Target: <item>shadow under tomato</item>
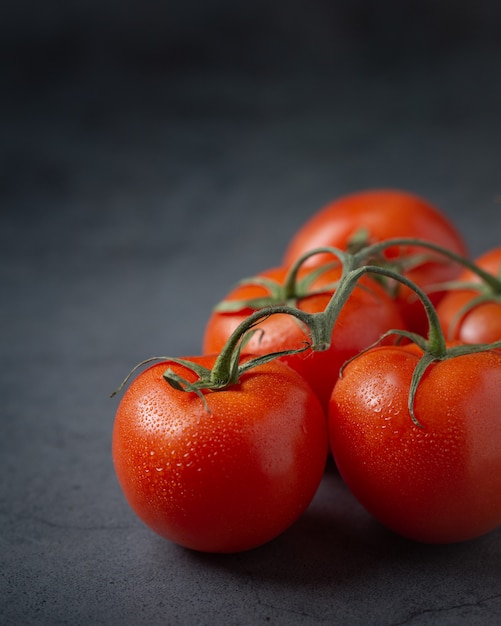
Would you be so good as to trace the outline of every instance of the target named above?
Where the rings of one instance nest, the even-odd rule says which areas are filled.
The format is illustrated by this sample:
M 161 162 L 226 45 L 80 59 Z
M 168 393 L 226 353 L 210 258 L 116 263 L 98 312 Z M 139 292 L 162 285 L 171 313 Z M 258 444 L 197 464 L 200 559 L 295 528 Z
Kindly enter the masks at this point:
M 411 559 L 422 551 L 424 547 L 399 537 L 383 527 L 362 508 L 347 489 L 335 468 L 330 468 L 326 472 L 317 494 L 307 511 L 290 528 L 277 538 L 263 546 L 243 553 L 224 555 L 190 552 L 189 558 L 195 561 L 230 571 L 236 575 L 257 577 L 261 579 L 276 580 L 294 586 L 344 583 L 348 580 L 362 575 L 370 576 L 371 570 L 379 569 L 383 560 L 388 567 L 388 559 Z
M 429 545 L 411 541 L 396 535 L 384 527 L 365 511 L 348 490 L 334 466 L 330 465 L 327 469 L 319 489 L 309 508 L 291 527 L 274 540 L 258 548 L 237 554 L 212 554 L 196 552 L 179 547 L 185 563 L 194 563 L 211 570 L 220 569 L 242 580 L 256 579 L 272 581 L 300 589 L 309 585 L 334 588 L 355 579 L 370 580 L 381 576 L 383 572 L 395 572 L 390 576 L 397 576 L 400 570 L 426 569 L 430 567 L 445 567 L 469 558 L 481 548 L 483 539 L 461 544 L 439 545 Z

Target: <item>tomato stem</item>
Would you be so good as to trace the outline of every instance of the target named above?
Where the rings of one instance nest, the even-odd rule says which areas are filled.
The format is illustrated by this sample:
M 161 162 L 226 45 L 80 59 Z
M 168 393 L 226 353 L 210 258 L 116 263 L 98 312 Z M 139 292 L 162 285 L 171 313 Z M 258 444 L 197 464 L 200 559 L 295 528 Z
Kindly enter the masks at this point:
M 480 277 L 495 293 L 501 293 L 501 279 L 494 276 L 477 265 L 469 259 L 437 244 L 423 240 L 411 238 L 394 238 L 372 244 L 359 250 L 353 254 L 355 265 L 359 266 L 365 264 L 367 259 L 373 257 L 377 257 L 388 248 L 393 247 L 401 246 L 420 247 L 434 251 L 464 267 Z
M 216 359 L 211 372 L 208 388 L 223 388 L 237 383 L 242 369 L 231 365 L 236 363 L 249 332 L 255 331 L 259 322 L 275 314 L 286 314 L 294 316 L 309 329 L 312 339 L 311 347 L 318 343 L 315 333 L 317 323 L 314 318 L 316 314 L 311 314 L 291 306 L 284 305 L 267 307 L 256 311 L 242 321 L 229 337 Z M 306 347 L 302 346 L 297 349 L 275 352 L 252 359 L 250 362 L 256 365 L 275 358 L 303 351 Z M 250 369 L 248 362 L 244 369 Z
M 413 421 L 420 426 L 413 412 L 414 398 L 418 384 L 428 366 L 434 361 L 477 350 L 490 349 L 498 345 L 462 347 L 461 351 L 447 348 L 437 313 L 430 299 L 424 291 L 399 271 L 391 268 L 396 265 L 385 259 L 382 254 L 387 248 L 401 246 L 421 247 L 434 251 L 467 268 L 479 276 L 494 293 L 501 294 L 501 281 L 462 256 L 430 242 L 409 238 L 394 238 L 356 249 L 351 253 L 332 247 L 320 247 L 305 254 L 290 268 L 283 288 L 272 280 L 263 279 L 260 283 L 269 290 L 269 296 L 259 299 L 260 303 L 273 303 L 269 306 L 260 307 L 240 323 L 228 339 L 217 357 L 211 370 L 191 367 L 188 361 L 182 362 L 196 373 L 198 380 L 192 384 L 167 370 L 164 375 L 166 381 L 178 390 L 197 392 L 203 399 L 200 389 L 220 390 L 237 383 L 243 372 L 278 357 L 298 353 L 308 349 L 315 351 L 327 350 L 330 346 L 335 325 L 341 311 L 361 277 L 365 274 L 383 276 L 403 285 L 412 290 L 423 304 L 428 320 L 428 335 L 426 339 L 403 330 L 394 331 L 410 338 L 423 348 L 424 354 L 415 370 L 409 397 L 409 408 Z M 317 313 L 308 313 L 292 305 L 301 294 L 305 287 L 299 286 L 298 273 L 304 262 L 316 254 L 331 253 L 342 265 L 341 277 L 324 311 Z M 307 328 L 311 342 L 303 344 L 296 349 L 270 353 L 250 358 L 240 364 L 240 356 L 243 348 L 255 332 L 259 332 L 259 323 L 270 316 L 278 314 L 291 315 Z M 165 357 L 154 357 L 142 362 L 134 368 L 113 395 L 120 391 L 135 371 L 142 365 L 159 359 L 181 363 L 181 360 Z M 310 285 L 320 270 L 314 269 L 304 285 Z M 229 302 L 234 306 L 243 304 Z
M 354 254 L 348 253 L 333 247 L 322 247 L 304 254 L 294 265 L 288 274 L 284 288 L 289 297 L 296 294 L 297 277 L 299 269 L 305 261 L 316 254 L 329 253 L 336 257 L 342 264 L 341 276 L 337 287 L 324 311 L 312 314 L 289 305 L 275 305 L 258 309 L 242 321 L 227 340 L 216 360 L 211 372 L 209 381 L 202 382 L 212 389 L 221 389 L 238 382 L 241 371 L 236 365 L 248 333 L 255 331 L 258 323 L 274 314 L 285 314 L 292 315 L 308 328 L 311 341 L 310 347 L 314 352 L 328 349 L 331 343 L 332 335 L 338 317 L 360 278 L 365 274 L 377 274 L 399 282 L 414 291 L 423 304 L 428 318 L 429 326 L 427 342 L 427 352 L 435 358 L 440 358 L 446 351 L 445 341 L 435 309 L 428 296 L 412 281 L 394 270 L 378 265 L 359 265 L 364 257 L 373 257 L 375 252 L 383 248 L 382 244 L 374 244 Z M 245 369 L 262 362 L 263 358 L 267 360 L 304 350 L 304 345 L 295 350 L 275 352 L 247 362 Z M 398 243 L 418 242 L 417 240 L 400 239 L 391 241 Z
M 356 255 L 353 255 L 346 263 L 345 270 L 337 290 L 331 299 L 323 313 L 324 319 L 324 334 L 331 336 L 337 319 L 342 308 L 361 277 L 365 274 L 372 274 L 381 275 L 399 282 L 414 291 L 424 306 L 428 321 L 428 337 L 426 341 L 418 335 L 401 330 L 400 334 L 414 341 L 423 348 L 424 353 L 415 368 L 411 382 L 408 400 L 409 413 L 414 424 L 422 429 L 422 423 L 415 417 L 414 406 L 415 395 L 420 382 L 427 368 L 433 361 L 443 359 L 447 354 L 447 346 L 435 308 L 426 293 L 413 282 L 404 276 L 388 268 L 375 265 L 365 265 L 352 270 L 352 266 L 356 261 Z

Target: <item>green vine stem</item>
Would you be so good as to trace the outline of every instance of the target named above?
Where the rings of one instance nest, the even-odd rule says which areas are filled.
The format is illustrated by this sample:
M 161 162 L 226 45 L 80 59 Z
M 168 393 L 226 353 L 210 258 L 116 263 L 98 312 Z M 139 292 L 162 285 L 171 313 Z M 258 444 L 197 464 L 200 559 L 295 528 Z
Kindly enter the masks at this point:
M 299 353 L 305 350 L 321 351 L 329 348 L 335 325 L 341 311 L 361 277 L 366 274 L 378 275 L 397 281 L 412 290 L 420 300 L 426 312 L 429 327 L 427 338 L 401 329 L 395 329 L 386 334 L 396 334 L 415 342 L 424 352 L 416 367 L 412 378 L 408 403 L 409 412 L 413 421 L 417 426 L 422 427 L 414 413 L 414 401 L 417 388 L 428 367 L 435 361 L 480 351 L 501 347 L 501 341 L 494 344 L 462 345 L 448 348 L 440 324 L 436 310 L 426 293 L 410 279 L 390 267 L 367 263 L 374 259 L 379 259 L 386 248 L 398 246 L 421 246 L 443 255 L 471 270 L 494 289 L 501 291 L 501 282 L 468 260 L 433 243 L 409 238 L 397 238 L 376 243 L 351 253 L 332 247 L 322 247 L 304 254 L 289 271 L 285 286 L 286 302 L 292 298 L 292 293 L 297 294 L 297 276 L 300 268 L 305 261 L 316 254 L 331 253 L 343 269 L 335 290 L 323 312 L 308 313 L 288 304 L 280 304 L 259 308 L 241 322 L 228 339 L 215 361 L 211 370 L 194 363 L 188 359 L 179 359 L 168 357 L 153 357 L 135 366 L 113 395 L 119 392 L 138 368 L 153 361 L 163 360 L 181 364 L 193 371 L 198 378 L 195 382 L 188 382 L 168 368 L 164 373 L 165 381 L 178 390 L 198 393 L 208 410 L 207 404 L 201 390 L 219 391 L 237 383 L 244 372 L 281 356 Z M 243 348 L 254 332 L 259 332 L 258 323 L 274 314 L 285 314 L 294 316 L 308 330 L 310 341 L 294 350 L 275 352 L 246 359 L 241 361 L 240 356 Z
M 321 290 L 313 292 L 308 290 L 310 286 L 318 276 L 335 267 L 344 266 L 347 262 L 349 255 L 338 249 L 333 247 L 322 247 L 311 251 L 309 251 L 300 256 L 290 267 L 285 278 L 283 290 L 284 294 L 284 300 L 289 303 L 295 301 L 298 297 L 326 292 L 331 287 L 335 289 L 337 284 L 323 286 Z M 323 263 L 317 267 L 311 268 L 306 277 L 299 280 L 298 277 L 299 272 L 307 260 L 316 255 L 325 252 L 332 254 L 337 258 L 331 263 Z
M 308 313 L 294 307 L 284 305 L 263 308 L 256 311 L 242 321 L 229 337 L 216 359 L 212 369 L 208 389 L 220 389 L 236 383 L 240 375 L 244 371 L 277 357 L 300 352 L 310 346 L 318 346 L 317 333 L 318 324 L 315 318 L 316 314 Z M 308 329 L 312 339 L 312 343 L 297 349 L 277 352 L 253 358 L 237 368 L 236 364 L 246 337 L 250 339 L 249 332 L 256 332 L 255 328 L 258 323 L 273 314 L 286 314 L 294 316 Z
M 197 393 L 202 400 L 207 410 L 209 410 L 201 390 L 218 391 L 237 384 L 242 374 L 246 371 L 280 357 L 302 352 L 310 348 L 315 349 L 325 349 L 317 339 L 322 336 L 323 325 L 316 314 L 307 313 L 293 307 L 284 305 L 260 309 L 249 316 L 234 330 L 217 357 L 211 369 L 205 367 L 188 359 L 184 359 L 167 356 L 155 356 L 144 360 L 132 368 L 117 389 L 110 394 L 111 397 L 117 395 L 125 386 L 133 375 L 141 368 L 154 362 L 176 363 L 185 367 L 195 373 L 198 378 L 195 382 L 190 382 L 178 375 L 169 368 L 165 370 L 163 377 L 172 387 L 180 391 L 193 392 Z M 240 363 L 241 350 L 254 333 L 259 331 L 255 327 L 259 322 L 273 314 L 288 314 L 297 318 L 309 331 L 312 342 L 307 342 L 295 349 L 274 352 L 254 357 Z
M 343 306 L 362 275 L 367 274 L 377 274 L 398 281 L 416 293 L 424 308 L 427 316 L 429 329 L 427 341 L 428 351 L 439 358 L 446 350 L 446 342 L 440 324 L 436 310 L 427 294 L 411 280 L 391 269 L 375 265 L 364 265 L 356 269 L 349 270 L 341 280 L 338 289 L 329 302 L 322 314 L 326 319 L 326 332 L 332 332 L 336 321 Z M 418 336 L 414 333 L 410 333 L 413 339 Z
M 347 256 L 342 251 L 331 248 L 321 248 L 312 252 L 306 253 L 296 260 L 289 268 L 282 284 L 272 278 L 264 276 L 255 276 L 238 281 L 237 286 L 245 286 L 249 285 L 261 287 L 267 291 L 265 295 L 245 300 L 223 300 L 214 307 L 214 311 L 221 312 L 233 312 L 245 309 L 259 310 L 267 307 L 284 305 L 296 307 L 298 299 L 308 296 L 328 293 L 336 289 L 338 282 L 324 285 L 320 288 L 315 290 L 309 289 L 317 278 L 335 267 L 342 266 L 341 255 Z M 321 251 L 332 253 L 336 250 L 336 260 L 331 263 L 323 263 L 315 267 L 308 267 L 308 272 L 299 279 L 299 273 L 305 262 L 313 255 L 317 254 Z
M 357 269 L 349 271 L 344 278 L 344 284 L 340 284 L 337 292 L 342 294 L 337 298 L 332 298 L 323 313 L 326 318 L 326 331 L 333 328 L 340 311 L 360 277 L 366 273 L 381 275 L 400 282 L 415 292 L 424 307 L 428 321 L 428 338 L 426 339 L 417 334 L 400 329 L 390 331 L 384 335 L 395 334 L 405 337 L 420 346 L 423 351 L 423 355 L 417 364 L 412 376 L 408 400 L 408 409 L 412 420 L 415 425 L 422 428 L 422 424 L 417 420 L 414 410 L 415 397 L 419 384 L 427 369 L 434 361 L 442 360 L 448 356 L 446 341 L 442 331 L 436 310 L 426 293 L 408 278 L 389 269 L 379 266 L 366 265 Z
M 363 265 L 367 259 L 380 256 L 382 252 L 391 247 L 404 246 L 421 247 L 435 252 L 443 256 L 476 274 L 496 293 L 501 293 L 501 279 L 494 276 L 478 266 L 471 260 L 441 246 L 428 241 L 410 238 L 394 238 L 372 244 L 359 250 L 352 255 L 354 265 L 359 266 Z
M 312 255 L 329 252 L 342 262 L 342 274 L 336 290 L 324 311 L 309 316 L 310 322 L 304 321 L 310 328 L 315 339 L 310 348 L 317 350 L 328 348 L 335 325 L 341 311 L 359 280 L 365 274 L 384 276 L 402 284 L 414 292 L 423 305 L 428 321 L 428 338 L 400 329 L 396 329 L 386 334 L 399 334 L 414 342 L 424 351 L 413 373 L 408 400 L 408 407 L 411 418 L 416 426 L 422 427 L 415 415 L 414 408 L 415 396 L 419 385 L 427 369 L 433 362 L 466 354 L 500 347 L 501 343 L 497 344 L 480 344 L 448 348 L 436 310 L 427 294 L 417 285 L 405 276 L 386 266 L 364 264 L 365 260 L 378 258 L 385 249 L 399 245 L 412 246 L 421 246 L 443 255 L 474 272 L 493 289 L 501 290 L 501 282 L 477 266 L 470 260 L 432 243 L 410 238 L 397 238 L 374 244 L 351 254 L 333 247 L 322 247 L 305 254 L 299 260 L 298 267 Z
M 395 334 L 405 337 L 418 345 L 423 351 L 423 355 L 418 362 L 412 376 L 408 400 L 408 409 L 412 420 L 415 425 L 421 428 L 424 427 L 415 416 L 414 407 L 416 393 L 419 385 L 427 369 L 432 363 L 468 354 L 501 348 L 501 341 L 490 344 L 472 344 L 447 347 L 446 340 L 442 330 L 436 310 L 426 293 L 408 278 L 389 269 L 379 266 L 367 265 L 348 271 L 338 287 L 338 297 L 333 297 L 322 314 L 326 317 L 324 332 L 332 331 L 339 313 L 358 280 L 365 273 L 382 275 L 398 281 L 414 291 L 423 305 L 428 319 L 428 338 L 426 339 L 415 333 L 397 329 L 389 331 L 383 335 L 378 343 L 385 337 L 391 334 Z M 364 352 L 369 349 L 374 346 L 369 346 Z

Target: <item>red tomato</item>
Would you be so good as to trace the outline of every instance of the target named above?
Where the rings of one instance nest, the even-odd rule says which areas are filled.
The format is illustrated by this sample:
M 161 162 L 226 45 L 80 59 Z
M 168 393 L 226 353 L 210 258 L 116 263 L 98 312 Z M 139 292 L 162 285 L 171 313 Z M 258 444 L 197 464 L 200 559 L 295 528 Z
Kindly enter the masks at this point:
M 348 365 L 334 389 L 330 403 L 329 422 L 331 450 L 341 475 L 360 503 L 384 525 L 403 536 L 423 542 L 446 543 L 468 540 L 488 532 L 501 524 L 501 423 L 499 409 L 501 402 L 501 354 L 495 351 L 483 352 L 451 358 L 433 363 L 426 371 L 417 389 L 414 405 L 415 417 L 423 427 L 415 425 L 407 408 L 411 378 L 419 358 L 419 349 L 414 353 L 407 347 L 386 346 L 367 351 Z
M 412 237 L 432 242 L 463 256 L 466 256 L 466 245 L 454 226 L 440 211 L 425 200 L 411 194 L 396 190 L 369 190 L 343 197 L 329 204 L 319 211 L 298 230 L 290 242 L 284 257 L 284 263 L 288 266 L 306 252 L 322 246 L 332 246 L 346 250 L 353 236 L 362 229 L 367 229 L 369 242 L 374 243 L 397 237 Z M 422 288 L 454 279 L 460 271 L 457 265 L 440 256 L 438 261 L 421 262 L 416 267 L 405 272 L 406 276 Z M 400 286 L 398 290 L 398 302 L 409 329 L 424 334 L 427 330 L 427 321 L 421 304 L 406 287 Z M 433 254 L 420 247 L 392 248 L 385 250 L 387 259 L 406 258 L 414 255 Z M 435 305 L 443 297 L 441 291 L 430 295 Z M 318 262 L 320 257 L 315 255 L 311 262 Z
M 325 351 L 307 351 L 280 358 L 307 380 L 318 396 L 326 411 L 332 389 L 344 362 L 378 340 L 385 331 L 395 328 L 405 328 L 402 318 L 394 302 L 377 282 L 364 275 L 358 283 L 342 310 L 335 325 L 330 348 Z M 264 332 L 256 333 L 242 351 L 246 354 L 260 355 L 278 351 L 299 349 L 310 338 L 307 330 L 296 318 L 286 314 L 274 314 L 256 326 Z M 244 307 L 234 312 L 214 312 L 209 319 L 204 333 L 203 350 L 206 354 L 220 352 L 228 338 L 238 325 L 253 312 L 250 308 Z M 332 284 L 337 282 L 342 274 L 339 266 L 322 273 L 310 286 L 311 290 L 320 289 L 327 285 L 332 285 L 323 294 L 301 297 L 294 305 L 307 313 L 323 312 L 335 290 Z M 242 300 L 264 297 L 269 293 L 261 285 L 246 285 L 237 287 L 225 299 L 229 301 Z M 286 268 L 275 268 L 258 275 L 272 280 L 283 286 L 287 272 Z M 313 268 L 304 268 L 299 275 L 301 279 Z
M 437 307 L 437 312 L 446 337 L 468 343 L 491 343 L 501 340 L 501 293 L 492 294 L 492 299 L 487 299 L 462 314 L 461 311 L 483 292 L 481 290 L 469 289 L 450 290 L 440 302 Z M 476 265 L 498 278 L 501 276 L 501 248 L 497 248 L 486 253 L 475 260 Z M 481 278 L 470 270 L 464 269 L 457 281 L 483 285 Z
M 131 383 L 119 404 L 113 433 L 113 457 L 118 480 L 131 507 L 144 522 L 160 535 L 186 547 L 207 552 L 235 552 L 254 548 L 276 537 L 296 520 L 308 506 L 319 485 L 327 458 L 328 445 L 326 419 L 317 399 L 306 383 L 292 370 L 277 360 L 250 370 L 243 374 L 238 384 L 221 391 L 203 392 L 210 412 L 196 393 L 173 389 L 162 376 L 168 367 L 187 380 L 193 381 L 197 378 L 187 367 L 168 362 L 159 363 L 146 370 Z M 211 369 L 215 356 L 188 358 Z

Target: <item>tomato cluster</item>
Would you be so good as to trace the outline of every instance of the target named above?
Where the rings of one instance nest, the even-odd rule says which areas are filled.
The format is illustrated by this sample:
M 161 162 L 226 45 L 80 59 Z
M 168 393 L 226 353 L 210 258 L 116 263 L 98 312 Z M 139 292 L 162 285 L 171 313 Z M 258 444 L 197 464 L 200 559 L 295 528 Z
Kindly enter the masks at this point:
M 384 525 L 403 536 L 422 542 L 441 543 L 469 540 L 501 525 L 501 265 L 501 248 L 487 253 L 475 261 L 469 259 L 463 238 L 449 219 L 426 200 L 397 190 L 371 190 L 342 197 L 321 210 L 299 229 L 284 253 L 282 266 L 265 270 L 235 286 L 208 317 L 200 356 L 157 359 L 132 380 L 118 407 L 113 434 L 113 457 L 118 480 L 131 507 L 148 526 L 164 537 L 191 549 L 213 552 L 237 552 L 260 546 L 283 532 L 305 511 L 320 485 L 329 450 L 342 478 L 362 505 Z

